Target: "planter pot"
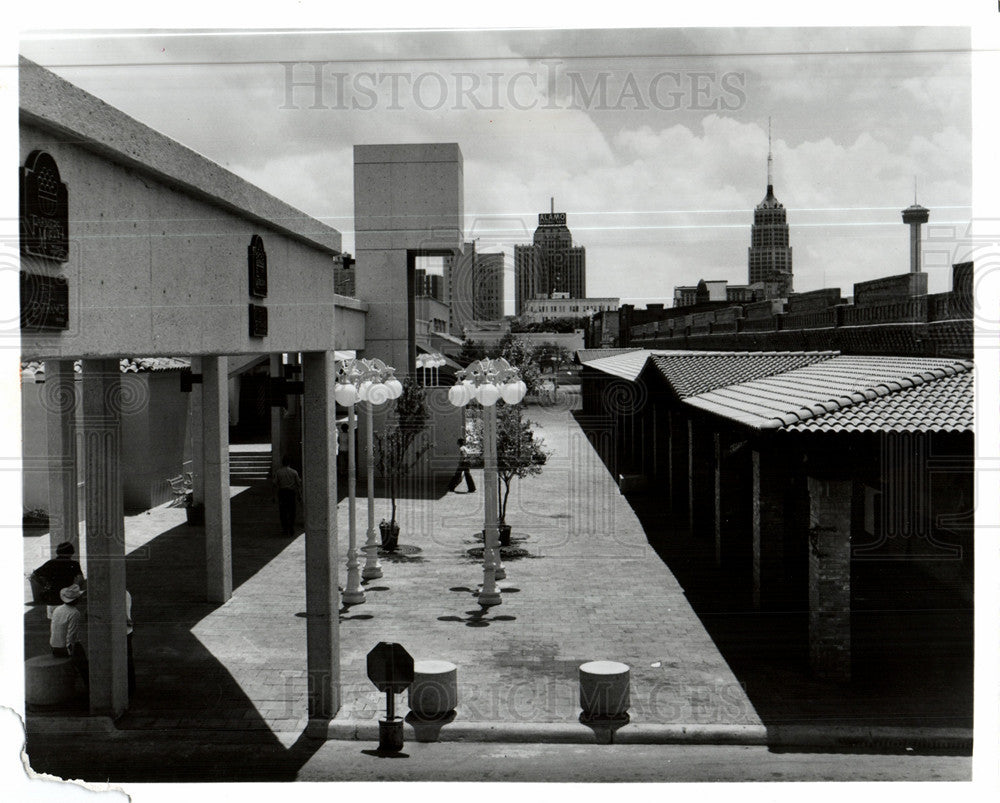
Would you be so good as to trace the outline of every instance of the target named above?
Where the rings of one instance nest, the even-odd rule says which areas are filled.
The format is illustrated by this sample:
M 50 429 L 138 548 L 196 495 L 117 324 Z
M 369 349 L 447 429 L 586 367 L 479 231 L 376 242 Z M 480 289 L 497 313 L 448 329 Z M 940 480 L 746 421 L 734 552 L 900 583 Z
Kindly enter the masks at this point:
M 185 508 L 186 512 L 187 523 L 191 525 L 203 525 L 205 520 L 205 512 L 204 505 L 191 505 Z
M 511 526 L 506 524 L 498 524 L 499 536 L 499 542 L 500 546 L 509 546 L 511 538 Z
M 381 535 L 381 544 L 383 549 L 387 551 L 393 551 L 398 547 L 399 525 L 394 523 L 384 522 L 380 522 L 379 527 Z

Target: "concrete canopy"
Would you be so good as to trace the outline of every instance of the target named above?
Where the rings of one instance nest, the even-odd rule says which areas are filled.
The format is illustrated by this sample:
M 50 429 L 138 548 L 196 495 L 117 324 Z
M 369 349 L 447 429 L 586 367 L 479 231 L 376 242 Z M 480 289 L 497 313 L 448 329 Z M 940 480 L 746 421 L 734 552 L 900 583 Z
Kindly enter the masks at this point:
M 341 251 L 341 234 L 262 191 L 200 155 L 140 123 L 30 61 L 20 59 L 20 143 L 22 164 L 37 150 L 52 155 L 68 191 L 69 258 L 64 264 L 26 254 L 21 269 L 42 277 L 66 278 L 68 285 L 68 328 L 61 330 L 23 330 L 22 353 L 29 358 L 92 358 L 134 354 L 157 356 L 325 351 L 337 348 L 364 348 L 364 304 L 334 293 L 333 256 Z M 248 285 L 248 248 L 255 234 L 262 239 L 267 265 L 266 297 L 252 297 Z M 249 335 L 250 302 L 267 309 L 267 336 Z

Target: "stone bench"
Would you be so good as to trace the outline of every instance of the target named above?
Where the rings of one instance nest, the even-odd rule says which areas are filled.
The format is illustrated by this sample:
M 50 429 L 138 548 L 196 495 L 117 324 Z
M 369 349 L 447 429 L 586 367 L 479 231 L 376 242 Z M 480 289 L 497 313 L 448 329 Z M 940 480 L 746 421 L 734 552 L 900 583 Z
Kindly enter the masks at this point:
M 64 703 L 74 699 L 77 695 L 77 687 L 78 673 L 72 658 L 49 655 L 40 655 L 25 660 L 26 704 L 40 706 Z
M 414 678 L 408 690 L 408 703 L 412 712 L 422 718 L 430 718 L 443 717 L 455 709 L 458 701 L 457 682 L 457 666 L 451 662 L 440 660 L 415 661 L 414 668 Z

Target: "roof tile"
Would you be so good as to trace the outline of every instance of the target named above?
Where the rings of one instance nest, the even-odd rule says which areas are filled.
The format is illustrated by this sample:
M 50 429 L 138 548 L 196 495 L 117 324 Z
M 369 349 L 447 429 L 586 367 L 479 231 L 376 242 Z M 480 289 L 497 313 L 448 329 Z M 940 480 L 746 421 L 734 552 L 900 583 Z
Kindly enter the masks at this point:
M 855 431 L 933 431 L 951 428 L 957 431 L 972 430 L 972 402 L 971 361 L 936 358 L 857 356 L 839 356 L 772 376 L 722 387 L 687 399 L 692 406 L 759 429 L 787 428 L 800 431 L 811 430 L 840 431 L 839 426 Z

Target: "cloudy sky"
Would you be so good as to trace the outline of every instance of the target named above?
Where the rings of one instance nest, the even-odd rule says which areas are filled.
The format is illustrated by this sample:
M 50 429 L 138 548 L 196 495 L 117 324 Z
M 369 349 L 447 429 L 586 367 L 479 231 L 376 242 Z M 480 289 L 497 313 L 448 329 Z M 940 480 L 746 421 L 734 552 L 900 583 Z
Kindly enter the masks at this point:
M 528 241 L 551 196 L 567 217 L 576 244 L 587 247 L 587 293 L 640 303 L 670 299 L 673 286 L 706 278 L 745 282 L 752 208 L 765 195 L 768 118 L 772 119 L 775 193 L 789 211 L 796 291 L 836 286 L 849 295 L 853 282 L 908 271 L 908 234 L 899 216 L 917 192 L 933 223 L 965 227 L 971 216 L 970 36 L 966 28 L 645 29 L 641 30 L 238 33 L 24 35 L 21 53 L 344 233 L 344 250 L 353 250 L 353 144 L 458 141 L 464 154 L 466 235 L 479 240 L 479 250 L 512 252 L 514 244 Z M 932 292 L 949 289 L 952 254 L 932 247 L 924 254 Z

